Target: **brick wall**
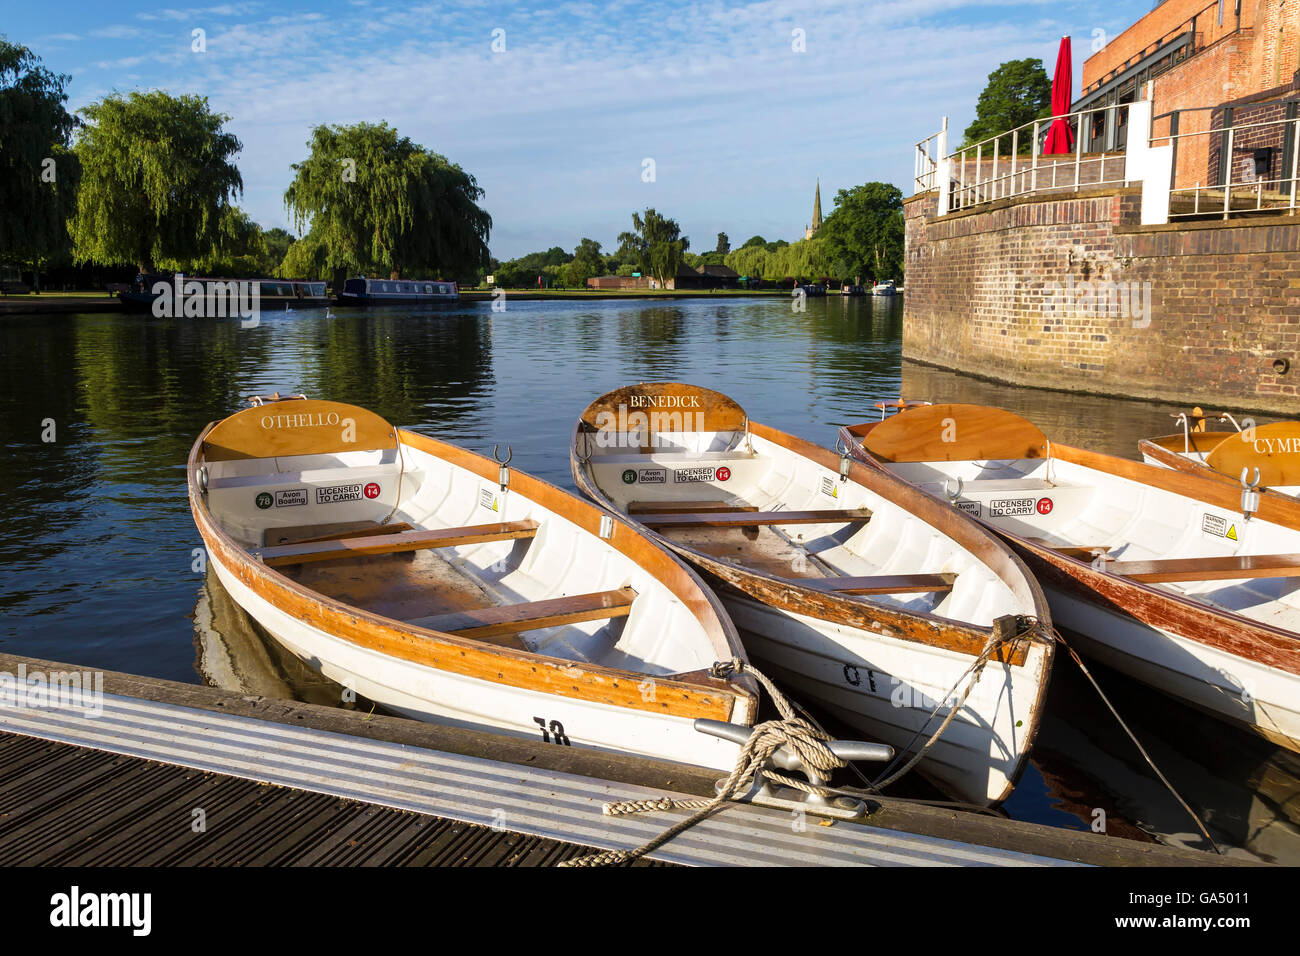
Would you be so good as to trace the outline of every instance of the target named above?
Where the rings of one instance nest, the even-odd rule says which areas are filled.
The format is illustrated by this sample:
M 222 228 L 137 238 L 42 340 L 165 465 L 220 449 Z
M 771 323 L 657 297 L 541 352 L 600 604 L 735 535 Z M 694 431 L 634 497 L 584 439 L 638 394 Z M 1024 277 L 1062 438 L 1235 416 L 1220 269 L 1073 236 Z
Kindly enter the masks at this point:
M 1232 32 L 1238 26 L 1233 0 L 1226 0 L 1222 27 L 1218 23 L 1217 6 L 1204 0 L 1166 0 L 1116 36 L 1111 38 L 1106 46 L 1085 60 L 1082 70 L 1081 83 L 1085 91 L 1134 63 L 1143 55 L 1155 52 L 1157 43 L 1163 38 L 1167 40 L 1195 28 L 1197 47 L 1209 46 Z M 1241 26 L 1249 27 L 1254 19 L 1254 7 L 1259 0 L 1242 0 Z
M 904 357 L 1009 383 L 1295 415 L 1300 402 L 1300 218 L 1153 227 L 1140 227 L 1138 190 L 1101 188 L 1073 195 L 1013 199 L 935 219 L 936 193 L 919 194 L 905 204 L 907 274 L 903 346 Z M 1273 369 L 1278 360 L 1289 364 L 1285 375 Z M 1142 326 L 1149 302 L 1150 324 Z

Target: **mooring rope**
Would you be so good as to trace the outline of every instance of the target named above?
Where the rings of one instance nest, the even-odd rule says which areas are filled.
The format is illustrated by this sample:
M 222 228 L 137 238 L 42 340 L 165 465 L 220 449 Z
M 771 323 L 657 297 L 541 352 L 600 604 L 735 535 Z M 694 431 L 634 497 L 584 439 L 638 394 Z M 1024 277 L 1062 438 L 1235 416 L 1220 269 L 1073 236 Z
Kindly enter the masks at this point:
M 1054 639 L 1065 649 L 1147 763 L 1161 782 L 1192 819 L 1196 826 L 1217 854 L 1222 855 L 1223 851 L 1213 838 L 1200 818 L 1160 770 L 1107 697 L 1076 651 L 1070 646 L 1056 629 L 1052 627 L 1051 632 Z
M 656 799 L 605 804 L 604 815 L 614 816 L 660 810 L 687 809 L 697 811 L 633 850 L 610 850 L 562 862 L 563 867 L 619 865 L 629 863 L 651 852 L 720 810 L 738 793 L 748 788 L 759 773 L 769 780 L 815 795 L 829 797 L 835 795 L 832 788 L 792 778 L 764 767 L 770 757 L 783 746 L 789 745 L 805 765 L 824 777 L 847 764 L 833 753 L 827 745 L 833 738 L 814 723 L 799 717 L 788 700 L 765 675 L 742 659 L 715 663 L 710 672 L 713 677 L 724 679 L 734 674 L 751 673 L 771 696 L 782 718 L 757 724 L 739 753 L 735 767 L 720 787 L 716 797 L 678 800 L 666 797 Z

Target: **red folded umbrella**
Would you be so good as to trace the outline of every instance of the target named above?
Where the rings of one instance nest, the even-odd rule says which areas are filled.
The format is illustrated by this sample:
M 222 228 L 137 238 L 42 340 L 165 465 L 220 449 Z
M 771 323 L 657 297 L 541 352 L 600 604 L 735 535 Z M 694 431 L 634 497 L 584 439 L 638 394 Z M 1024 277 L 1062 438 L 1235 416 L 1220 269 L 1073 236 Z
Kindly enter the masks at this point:
M 1061 39 L 1052 86 L 1051 105 L 1054 119 L 1049 129 L 1043 150 L 1043 154 L 1063 154 L 1071 152 L 1074 147 L 1075 135 L 1064 115 L 1068 113 L 1072 99 L 1072 70 L 1070 37 L 1066 36 Z

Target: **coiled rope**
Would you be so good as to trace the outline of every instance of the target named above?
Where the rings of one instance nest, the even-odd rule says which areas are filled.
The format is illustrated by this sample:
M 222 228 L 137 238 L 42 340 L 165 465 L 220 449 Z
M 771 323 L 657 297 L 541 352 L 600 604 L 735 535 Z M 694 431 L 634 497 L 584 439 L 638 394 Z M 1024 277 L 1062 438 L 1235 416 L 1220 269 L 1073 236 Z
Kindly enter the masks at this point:
M 720 787 L 716 797 L 675 800 L 667 797 L 651 800 L 618 802 L 604 805 L 603 814 L 613 816 L 660 810 L 685 809 L 697 811 L 634 850 L 610 850 L 562 862 L 563 867 L 619 865 L 629 863 L 651 852 L 720 810 L 737 794 L 745 792 L 760 774 L 768 780 L 825 798 L 835 795 L 832 788 L 789 777 L 765 766 L 772 755 L 783 746 L 789 746 L 804 764 L 825 778 L 847 764 L 826 746 L 834 738 L 813 723 L 797 715 L 793 706 L 768 678 L 746 661 L 735 659 L 716 663 L 709 669 L 712 676 L 722 679 L 743 673 L 752 674 L 769 694 L 782 718 L 757 724 L 739 753 L 735 767 Z

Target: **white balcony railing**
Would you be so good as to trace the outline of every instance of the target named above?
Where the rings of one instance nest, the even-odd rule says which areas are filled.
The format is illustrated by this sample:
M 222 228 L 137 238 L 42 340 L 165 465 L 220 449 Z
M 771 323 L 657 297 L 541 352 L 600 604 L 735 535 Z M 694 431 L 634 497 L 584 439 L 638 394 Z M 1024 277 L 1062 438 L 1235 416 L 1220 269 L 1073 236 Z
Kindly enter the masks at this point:
M 1151 140 L 1152 145 L 1169 145 L 1172 150 L 1172 168 L 1169 183 L 1169 219 L 1205 218 L 1209 216 L 1225 219 L 1260 214 L 1296 214 L 1300 179 L 1300 117 L 1242 123 L 1213 129 L 1210 125 L 1212 107 L 1173 111 L 1157 118 Z M 1189 124 L 1203 128 L 1187 130 Z

